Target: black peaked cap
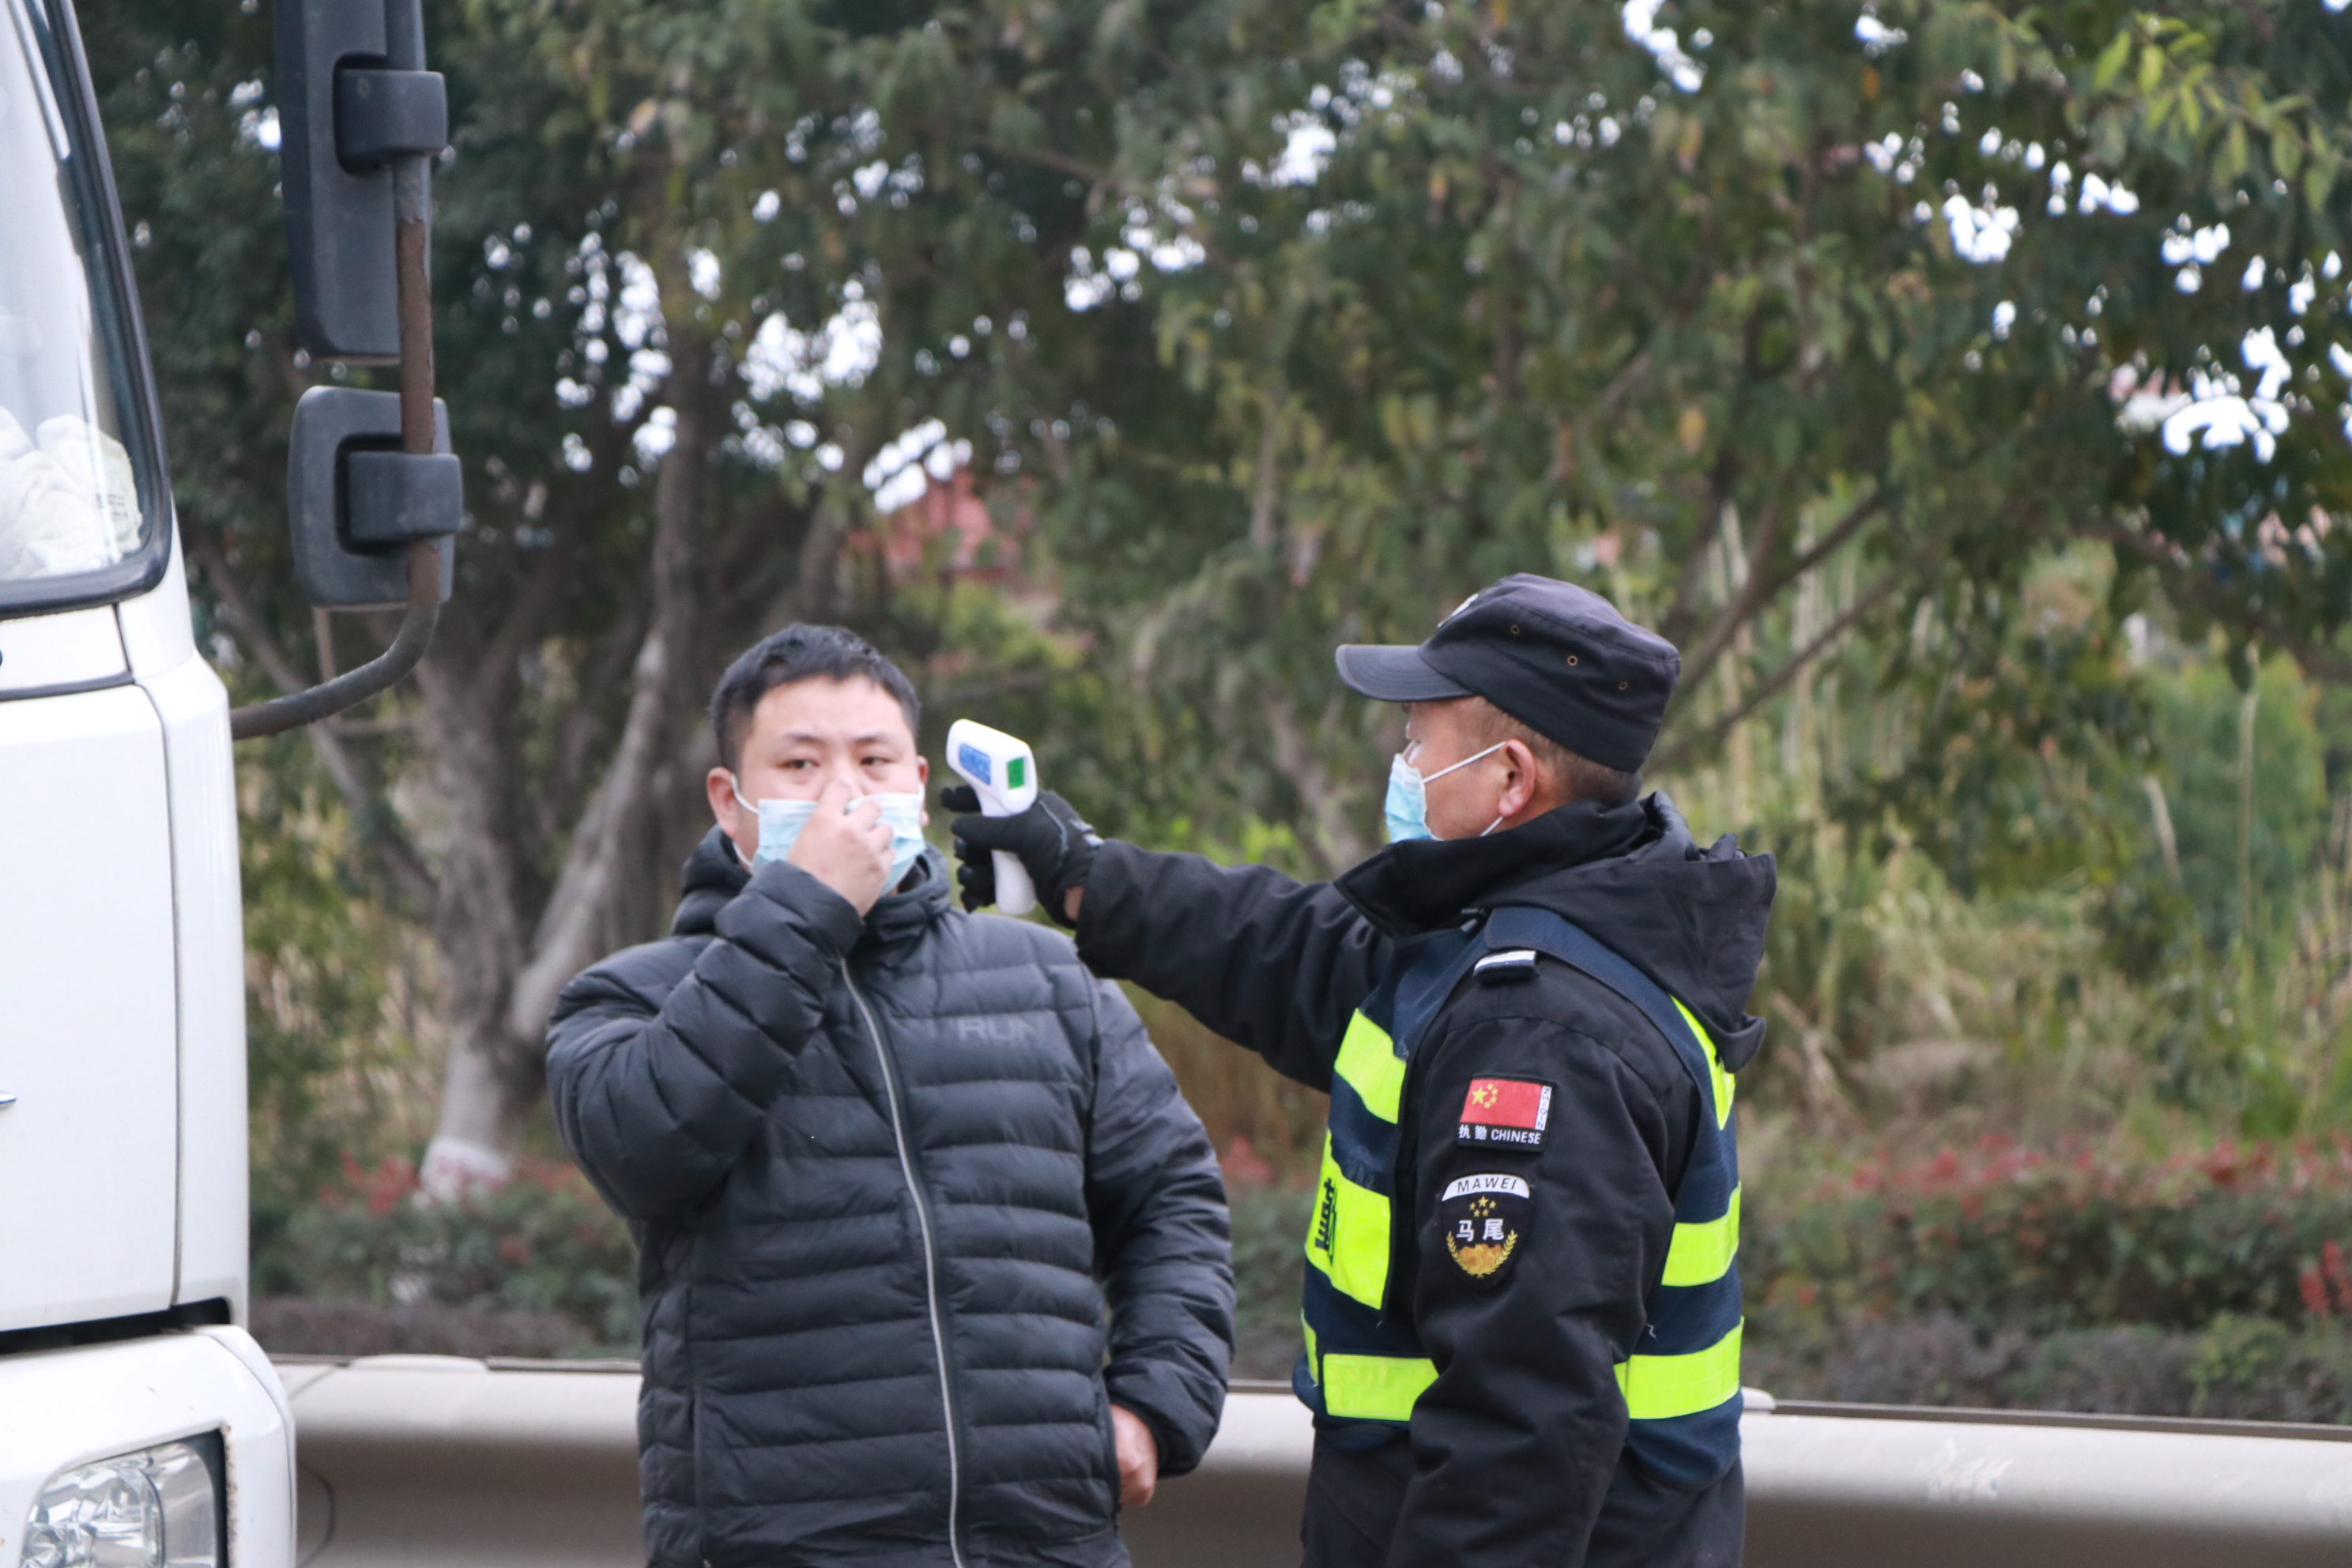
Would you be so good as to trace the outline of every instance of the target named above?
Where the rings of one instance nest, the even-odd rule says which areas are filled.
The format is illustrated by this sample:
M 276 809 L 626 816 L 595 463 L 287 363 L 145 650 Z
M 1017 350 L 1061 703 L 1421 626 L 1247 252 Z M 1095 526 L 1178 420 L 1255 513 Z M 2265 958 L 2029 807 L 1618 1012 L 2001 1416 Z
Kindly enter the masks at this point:
M 1579 585 L 1519 573 L 1502 579 L 1464 603 L 1420 646 L 1343 645 L 1335 651 L 1339 678 L 1352 689 L 1373 700 L 1411 703 L 1477 696 L 1571 752 L 1623 773 L 1639 772 L 1649 754 L 1680 673 L 1680 655 L 1665 638 L 1625 620 L 1606 599 Z

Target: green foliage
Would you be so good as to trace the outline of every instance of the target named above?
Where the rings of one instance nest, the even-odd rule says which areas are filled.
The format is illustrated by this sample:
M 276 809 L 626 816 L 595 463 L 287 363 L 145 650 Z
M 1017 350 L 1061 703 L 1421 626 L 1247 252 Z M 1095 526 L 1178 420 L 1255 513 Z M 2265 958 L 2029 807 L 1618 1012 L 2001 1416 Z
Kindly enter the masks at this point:
M 1897 1161 L 1882 1152 L 1823 1177 L 1777 1176 L 1751 1183 L 1740 1264 L 1750 1289 L 1745 1380 L 1787 1397 L 2352 1423 L 2352 1145 L 2220 1146 L 2158 1160 L 2117 1144 L 2049 1155 L 1990 1139 L 1964 1153 L 1947 1148 L 1927 1160 Z
M 2350 531 L 2281 531 L 2336 504 L 2349 466 L 2330 411 L 2289 396 L 2280 442 L 2171 450 L 2145 422 L 2116 426 L 2116 389 L 2228 371 L 2247 330 L 2279 333 L 2294 388 L 2326 376 L 2343 65 L 2317 17 L 2212 5 L 2160 18 L 2106 4 L 2015 15 L 1954 0 L 1890 5 L 1864 41 L 1848 5 L 1673 7 L 1685 48 L 1629 37 L 1618 6 L 1441 7 L 1407 16 L 1296 0 L 1231 0 L 1201 11 L 986 3 L 947 13 L 785 3 L 714 8 L 473 0 L 433 8 L 435 61 L 450 77 L 457 153 L 437 177 L 440 356 L 475 498 L 449 647 L 516 660 L 486 677 L 522 681 L 502 822 L 528 913 L 616 734 L 645 580 L 653 456 L 632 444 L 697 353 L 738 434 L 719 453 L 707 665 L 781 603 L 810 603 L 814 518 L 865 532 L 864 458 L 925 416 L 971 441 L 983 489 L 1041 589 L 1035 636 L 982 626 L 949 593 L 854 569 L 845 612 L 908 657 L 940 695 L 1030 724 L 1080 803 L 1109 829 L 1334 869 L 1367 848 L 1391 714 L 1341 695 L 1328 662 L 1335 640 L 1416 637 L 1463 593 L 1506 569 L 1546 569 L 1596 581 L 1686 647 L 1689 678 L 1661 760 L 1665 772 L 1718 757 L 1738 716 L 1814 659 L 1911 695 L 1916 711 L 1851 788 L 1872 835 L 1888 814 L 1966 892 L 2106 878 L 2129 851 L 2052 773 L 2128 764 L 2148 723 L 2116 625 L 2158 579 L 2192 619 L 2320 655 L 2342 609 Z M 260 21 L 140 4 L 90 22 L 128 209 L 154 234 L 142 258 L 189 535 L 289 641 L 300 635 L 277 535 L 279 432 L 291 395 L 331 372 L 292 354 L 259 115 L 269 80 Z M 828 381 L 752 373 L 764 328 L 814 333 L 855 306 L 881 334 L 872 368 Z M 2124 563 L 2109 600 L 2053 628 L 2034 618 L 2031 577 L 2087 540 Z M 2230 263 L 2263 258 L 2261 286 L 2184 291 L 2160 247 L 2178 218 L 2231 225 Z M 633 339 L 615 321 L 622 252 L 648 267 L 667 335 Z M 797 422 L 840 451 L 831 468 L 778 435 Z M 2081 201 L 2092 174 L 2137 201 Z
M 1217 793 L 1192 814 L 1307 817 L 1324 789 L 1368 813 L 1376 716 L 1335 697 L 1326 650 L 1339 637 L 1412 637 L 1466 588 L 1511 565 L 1594 576 L 1692 647 L 1693 696 L 1751 618 L 1758 666 L 1810 652 L 1779 599 L 1841 547 L 1885 576 L 1850 596 L 1857 625 L 1935 694 L 1901 805 L 1965 882 L 1989 861 L 2042 879 L 2069 868 L 2080 823 L 2034 820 L 2036 757 L 2128 737 L 2143 715 L 2118 668 L 2112 621 L 2049 639 L 2016 616 L 2023 577 L 2053 544 L 2100 539 L 2146 574 L 2137 518 L 2152 511 L 2171 544 L 2214 552 L 2217 579 L 2183 578 L 2201 613 L 2294 637 L 2333 627 L 2334 544 L 2305 563 L 2247 554 L 2250 488 L 2286 515 L 2340 482 L 2343 446 L 2326 417 L 2297 420 L 2275 465 L 2242 447 L 2173 455 L 2147 429 L 2116 431 L 2106 373 L 2228 358 L 2247 326 L 2290 327 L 2284 289 L 2333 232 L 2324 184 L 2270 193 L 2208 125 L 2241 118 L 2305 171 L 2321 159 L 2344 86 L 2336 56 L 2215 6 L 2189 31 L 2102 7 L 2011 18 L 1975 5 L 1900 7 L 1909 43 L 1864 52 L 1847 7 L 1677 7 L 1676 26 L 1711 36 L 1697 91 L 1677 90 L 1610 8 L 1440 9 L 1411 23 L 1341 8 L 1259 5 L 1160 26 L 1143 12 L 1022 18 L 1023 79 L 961 54 L 963 124 L 1001 124 L 1018 98 L 1024 154 L 1044 143 L 1089 204 L 1067 288 L 1102 353 L 1149 316 L 1159 363 L 1108 378 L 1098 359 L 1064 362 L 1085 410 L 1042 498 L 1079 617 L 1131 650 L 1139 700 L 1165 746 L 1212 747 L 1197 776 Z M 2158 254 L 2177 205 L 2229 219 L 2273 285 L 2183 296 Z M 1991 219 L 2004 203 L 2027 215 L 2000 261 L 1970 260 L 1937 196 L 1922 223 L 1913 201 L 1942 186 Z M 1202 259 L 1110 287 L 1106 266 L 1182 243 Z M 2120 32 L 2158 72 L 2094 82 L 2093 57 Z M 1699 584 L 1708 550 L 1737 542 L 1746 581 L 1712 595 Z M 2133 211 L 2074 209 L 2090 173 L 2139 193 Z M 1284 164 L 1286 138 L 1310 131 L 1329 138 L 1320 172 Z M 925 157 L 967 139 L 935 117 L 904 127 Z M 1943 630 L 1903 655 L 1890 633 L 1926 604 Z M 1329 762 L 1319 777 L 1284 761 L 1285 728 Z M 1041 317 L 1033 387 L 1052 384 L 1055 341 Z
M 254 1261 L 256 1291 L 383 1305 L 429 1302 L 496 1313 L 561 1315 L 578 1325 L 586 1344 L 615 1353 L 635 1353 L 636 1340 L 635 1247 L 628 1231 L 572 1168 L 528 1162 L 506 1186 L 445 1203 L 417 1203 L 414 1166 L 392 1158 L 369 1168 L 347 1158 L 341 1173 Z
M 418 1048 L 433 1031 L 428 997 L 418 994 L 412 978 L 430 968 L 421 934 L 363 897 L 352 874 L 349 825 L 298 738 L 274 740 L 239 756 L 240 850 L 247 960 L 247 1050 L 256 1245 L 265 1247 L 355 1151 L 369 1161 L 412 1149 L 428 1125 L 433 1065 Z
M 1335 867 L 1365 847 L 1384 716 L 1339 695 L 1328 651 L 1341 637 L 1413 637 L 1467 589 L 1510 568 L 1593 576 L 1690 648 L 1692 685 L 1668 754 L 1711 748 L 1706 677 L 1727 658 L 1764 670 L 1820 650 L 1793 633 L 1790 595 L 1828 564 L 1859 567 L 1846 626 L 1934 694 L 1899 802 L 1960 879 L 2063 870 L 2072 825 L 2032 819 L 2034 755 L 2129 734 L 2139 715 L 2114 681 L 2111 622 L 2047 643 L 2015 616 L 2023 577 L 2051 549 L 2095 539 L 2244 640 L 2323 648 L 2347 597 L 2345 532 L 2282 550 L 2259 524 L 2337 505 L 2352 464 L 2326 408 L 2296 403 L 2274 459 L 2252 442 L 2173 453 L 2145 426 L 2117 430 L 2110 379 L 2222 374 L 2249 329 L 2280 333 L 2295 378 L 2327 375 L 2322 321 L 2343 285 L 2315 271 L 2306 305 L 2290 294 L 2333 245 L 2345 70 L 2318 18 L 2215 5 L 2159 18 L 2114 5 L 2011 15 L 1957 0 L 1892 5 L 1866 47 L 1849 5 L 1674 7 L 1692 54 L 1629 38 L 1617 6 L 1441 7 L 1407 16 L 1297 0 L 1234 0 L 1202 10 L 983 4 L 948 13 L 778 3 L 729 8 L 477 0 L 435 8 L 432 37 L 456 97 L 458 158 L 439 180 L 443 362 L 481 500 L 464 572 L 472 605 L 520 595 L 542 531 L 573 554 L 561 631 L 585 643 L 632 603 L 646 498 L 614 482 L 639 413 L 606 402 L 632 350 L 580 281 L 583 243 L 647 258 L 679 353 L 706 338 L 747 433 L 804 416 L 843 449 L 840 467 L 727 455 L 737 505 L 862 506 L 852 474 L 898 429 L 931 415 L 971 441 L 1007 508 L 1033 515 L 1061 627 L 1088 657 L 1067 698 L 1118 720 L 1071 736 L 1068 776 L 1106 780 L 1100 816 L 1247 842 L 1253 823 L 1290 829 L 1308 863 Z M 142 274 L 165 332 L 175 446 L 194 472 L 183 511 L 266 563 L 277 414 L 304 378 L 285 352 L 283 289 L 266 220 L 267 161 L 239 140 L 236 82 L 268 79 L 257 24 L 231 17 L 195 30 L 137 9 L 96 28 L 131 209 L 163 221 Z M 760 391 L 746 346 L 773 317 L 811 331 L 850 304 L 872 309 L 883 342 L 871 372 L 816 389 Z M 2159 251 L 2177 217 L 2231 226 L 2231 259 L 2263 258 L 2263 286 L 2183 293 Z M 942 628 L 914 595 L 870 581 L 856 612 L 919 658 Z M 746 562 L 766 596 L 793 580 L 790 535 Z M 608 737 L 617 682 L 578 688 Z M 1737 552 L 1738 581 L 1706 588 L 1706 556 Z M 2093 174 L 2138 203 L 2078 201 Z M 719 264 L 708 297 L 688 280 L 693 253 Z M 1942 632 L 1905 641 L 1926 605 Z
M 1828 1399 L 1853 1403 L 2057 1410 L 2115 1415 L 2352 1424 L 2352 1333 L 2336 1322 L 2295 1328 L 2272 1320 L 2223 1316 L 2200 1331 L 2166 1331 L 2145 1326 L 2067 1330 L 2040 1336 L 2010 1328 L 1982 1334 L 1957 1318 L 1945 1316 L 1864 1322 L 1793 1342 L 1748 1342 L 1742 1380 L 1784 1399 Z
M 448 908 L 509 896 L 521 946 L 617 740 L 656 576 L 688 570 L 699 610 L 679 689 L 783 615 L 849 619 L 908 661 L 930 700 L 929 736 L 965 712 L 1031 737 L 1050 779 L 1108 832 L 1324 874 L 1370 848 L 1394 713 L 1342 694 L 1328 660 L 1338 640 L 1415 640 L 1464 594 L 1507 570 L 1589 581 L 1685 647 L 1685 681 L 1657 763 L 1705 834 L 1735 827 L 1782 856 L 1782 893 L 1758 1006 L 1775 1026 L 1748 1101 L 1831 1136 L 1961 1122 L 2057 1136 L 2140 1117 L 2168 1133 L 2333 1131 L 2352 1110 L 2344 986 L 2352 928 L 2324 804 L 2352 770 L 2341 706 L 2294 676 L 2344 678 L 2336 640 L 2352 595 L 2352 458 L 2336 347 L 2350 69 L 2321 7 L 1885 1 L 1865 40 L 1853 2 L 1666 7 L 1678 44 L 1630 37 L 1619 5 L 1376 7 L 1308 0 L 908 5 L 450 0 L 429 7 L 433 61 L 450 79 L 456 154 L 436 174 L 438 352 L 472 509 L 433 705 L 401 699 L 343 739 L 362 762 L 338 805 L 298 742 L 244 763 L 262 1256 L 307 1289 L 494 1302 L 497 1219 L 326 1207 L 279 1231 L 346 1149 L 366 1162 L 416 1146 L 434 978 L 394 867 L 475 830 L 504 858 Z M 296 354 L 269 152 L 267 17 L 131 0 L 84 16 L 138 258 L 206 647 L 309 651 L 283 544 L 283 428 L 302 389 L 377 374 Z M 930 417 L 966 441 L 1003 551 L 992 581 L 886 568 L 865 463 Z M 1241 1076 L 1226 1047 L 1154 1017 L 1212 1120 L 1279 1157 L 1313 1105 Z M 661 411 L 711 419 L 687 564 L 654 561 Z M 2146 1247 L 2184 1247 L 2207 1312 L 2244 1215 L 2179 1232 L 2129 1194 L 2083 1199 Z M 780 376 L 752 346 L 865 320 L 880 335 L 870 367 Z M 2236 691 L 2215 665 L 2259 676 L 2247 926 L 2239 930 Z M 645 837 L 614 942 L 658 929 L 677 846 Z M 1975 1311 L 1977 1282 L 1902 1253 L 1903 1310 Z M 2234 445 L 2164 424 L 2197 391 L 2268 406 Z M 512 1289 L 612 1332 L 625 1291 L 572 1299 L 550 1283 Z M 625 1279 L 611 1228 L 563 1258 L 583 1281 Z M 498 976 L 442 1005 L 471 1024 L 500 1008 Z M 2150 816 L 2151 773 L 2170 803 L 2178 883 Z M 641 284 L 663 324 L 623 326 L 617 298 Z M 2056 1311 L 2057 1286 L 2023 1286 L 1999 1310 Z M 2070 1280 L 2113 1295 L 2130 1271 L 2111 1259 Z M 694 815 L 688 720 L 670 794 Z M 2263 331 L 2284 359 L 2275 381 L 2244 357 Z M 2226 223 L 2218 259 L 2167 257 Z M 2153 661 L 2132 640 L 2135 616 L 2171 638 Z M 223 661 L 242 696 L 267 684 L 245 656 Z
M 2172 775 L 2168 791 L 2184 890 L 2198 912 L 2208 942 L 2220 949 L 2238 931 L 2242 725 L 2250 693 L 2254 711 L 2247 898 L 2259 926 L 2273 926 L 2321 852 L 2331 818 L 2321 742 L 2315 721 L 2318 692 L 2288 661 L 2265 661 L 2256 683 L 2245 690 L 2216 664 L 2195 664 L 2157 688 L 2160 707 L 2159 748 Z M 2259 929 L 2244 933 L 2252 940 L 2273 934 Z

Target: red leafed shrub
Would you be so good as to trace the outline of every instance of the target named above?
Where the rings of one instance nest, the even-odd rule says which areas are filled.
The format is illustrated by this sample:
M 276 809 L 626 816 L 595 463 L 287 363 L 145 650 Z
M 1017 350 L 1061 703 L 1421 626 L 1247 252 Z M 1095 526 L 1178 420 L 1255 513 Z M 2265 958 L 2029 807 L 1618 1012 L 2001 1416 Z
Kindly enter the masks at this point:
M 1228 1192 L 1253 1190 L 1269 1186 L 1276 1179 L 1276 1173 L 1271 1163 L 1257 1152 L 1251 1140 L 1245 1135 L 1237 1133 L 1231 1137 L 1220 1162 Z
M 387 1155 L 373 1168 L 364 1168 L 348 1151 L 340 1157 L 343 1183 L 339 1186 L 330 1184 L 317 1194 L 321 1205 L 341 1209 L 355 1202 L 363 1205 L 370 1215 L 380 1219 L 393 1214 L 398 1204 L 416 1192 L 417 1180 L 415 1165 L 405 1160 Z
M 628 1232 L 572 1166 L 552 1162 L 523 1161 L 507 1184 L 440 1203 L 420 1201 L 413 1164 L 392 1158 L 368 1168 L 346 1155 L 341 1182 L 330 1184 L 254 1258 L 257 1292 L 315 1301 L 463 1309 L 541 1322 L 562 1319 L 577 1325 L 577 1348 L 632 1352 L 635 1342 L 635 1248 Z
M 1944 1148 L 1927 1159 L 1901 1162 L 1883 1153 L 1807 1188 L 1751 1194 L 1741 1259 L 1759 1336 L 1801 1331 L 1804 1318 L 1839 1321 L 1948 1315 L 1984 1331 L 2012 1329 L 2038 1334 L 2121 1323 L 2197 1330 L 2227 1314 L 2297 1322 L 2352 1313 L 2352 1277 L 2343 1247 L 2352 1237 L 2352 1143 L 2221 1146 L 2161 1160 L 2137 1159 L 2108 1150 L 2036 1151 L 1990 1138 L 1966 1151 Z
M 2299 1278 L 2300 1291 L 2306 1311 L 2316 1317 L 2326 1317 L 2331 1310 L 2352 1317 L 2352 1269 L 2347 1269 L 2345 1253 L 2336 1241 L 2331 1239 L 2323 1244 L 2319 1264 L 2306 1268 Z

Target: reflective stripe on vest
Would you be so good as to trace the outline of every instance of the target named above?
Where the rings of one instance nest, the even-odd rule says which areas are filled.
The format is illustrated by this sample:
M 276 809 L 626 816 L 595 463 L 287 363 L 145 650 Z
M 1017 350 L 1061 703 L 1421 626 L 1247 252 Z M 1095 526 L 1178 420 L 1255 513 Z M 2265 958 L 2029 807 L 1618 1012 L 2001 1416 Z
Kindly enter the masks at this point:
M 1722 1279 L 1731 1267 L 1736 1256 L 1740 1209 L 1740 1188 L 1734 1187 L 1727 1213 L 1712 1221 L 1677 1222 L 1666 1261 L 1662 1284 L 1670 1287 L 1693 1287 L 1707 1285 Z
M 1398 1121 L 1405 1072 L 1405 1062 L 1397 1053 L 1391 1034 L 1359 1011 L 1353 1016 L 1335 1064 L 1335 1072 L 1378 1118 L 1392 1126 Z
M 1566 962 L 1604 984 L 1643 1013 L 1675 1050 L 1708 1109 L 1676 1196 L 1675 1225 L 1658 1289 L 1645 1304 L 1648 1324 L 1634 1354 L 1615 1369 L 1629 1416 L 1628 1450 L 1650 1469 L 1671 1481 L 1694 1488 L 1713 1483 L 1738 1454 L 1739 1357 L 1743 1326 L 1737 1255 L 1740 1193 L 1733 1112 L 1735 1087 L 1707 1031 L 1691 1011 L 1622 956 L 1552 910 L 1513 907 L 1495 910 L 1482 933 L 1491 948 L 1531 947 Z
M 1428 1359 L 1330 1353 L 1322 1357 L 1319 1384 L 1326 1411 L 1334 1417 L 1397 1422 L 1408 1422 L 1417 1398 L 1435 1381 L 1436 1370 Z
M 1360 1011 L 1353 1016 L 1335 1063 L 1331 1110 L 1318 1177 L 1317 1203 L 1306 1240 L 1306 1259 L 1342 1295 L 1378 1312 L 1383 1302 L 1391 1252 L 1392 1168 L 1405 1067 L 1388 1031 Z
M 1393 1167 L 1407 1056 L 1379 1020 L 1408 1010 L 1415 1025 L 1427 1023 L 1481 951 L 1506 945 L 1536 947 L 1585 971 L 1640 1007 L 1673 1045 L 1713 1112 L 1678 1194 L 1676 1223 L 1641 1352 L 1615 1369 L 1630 1418 L 1629 1447 L 1664 1475 L 1704 1485 L 1736 1456 L 1741 1320 L 1736 1262 L 1739 1196 L 1731 1116 L 1734 1085 L 1706 1030 L 1690 1012 L 1580 930 L 1538 910 L 1498 910 L 1480 943 L 1415 964 L 1394 991 L 1376 994 L 1351 1020 L 1334 1065 L 1330 1121 L 1307 1237 L 1302 1396 L 1333 1418 L 1404 1423 L 1436 1372 L 1407 1322 L 1382 1320 L 1392 1237 Z
M 1308 1273 L 1302 1316 L 1305 1382 L 1300 1390 L 1311 1405 L 1334 1418 L 1402 1423 L 1437 1373 L 1406 1323 L 1382 1321 L 1392 1242 L 1394 1164 L 1406 1062 L 1383 1019 L 1395 993 L 1378 992 L 1352 1016 L 1336 1059 L 1328 1131 L 1305 1250 Z M 1464 938 L 1423 950 L 1422 964 L 1432 972 L 1464 970 L 1479 951 Z
M 1305 1251 L 1310 1266 L 1320 1269 L 1341 1293 L 1377 1310 L 1382 1303 L 1389 1261 L 1391 1211 L 1390 1196 L 1356 1184 L 1344 1173 L 1334 1156 L 1331 1136 L 1328 1132 L 1318 1181 L 1317 1211 L 1311 1220 Z
M 1709 1071 L 1711 1100 L 1718 1130 L 1727 1126 L 1732 1113 L 1735 1095 L 1734 1078 L 1722 1068 L 1720 1058 L 1708 1034 L 1699 1021 L 1679 999 L 1669 997 L 1682 1020 L 1703 1047 Z
M 1616 1367 L 1616 1375 L 1631 1419 L 1637 1421 L 1668 1420 L 1710 1411 L 1738 1393 L 1742 1326 L 1735 1325 L 1724 1337 L 1706 1349 L 1684 1354 L 1638 1355 Z
M 1709 1034 L 1677 999 L 1674 1009 L 1704 1054 L 1707 1073 L 1705 1080 L 1719 1136 L 1703 1139 L 1694 1153 L 1664 1268 L 1647 1342 L 1664 1342 L 1655 1353 L 1637 1353 L 1615 1370 L 1632 1421 L 1672 1420 L 1709 1411 L 1738 1396 L 1742 1321 L 1737 1315 L 1739 1285 L 1733 1267 L 1737 1253 L 1740 1188 L 1733 1184 L 1720 1214 L 1692 1218 L 1692 1199 L 1703 1203 L 1716 1163 L 1727 1154 L 1730 1100 L 1729 1081 Z M 1692 1332 L 1705 1337 L 1696 1344 L 1683 1342 Z M 1731 1321 L 1719 1329 L 1716 1324 L 1728 1310 Z

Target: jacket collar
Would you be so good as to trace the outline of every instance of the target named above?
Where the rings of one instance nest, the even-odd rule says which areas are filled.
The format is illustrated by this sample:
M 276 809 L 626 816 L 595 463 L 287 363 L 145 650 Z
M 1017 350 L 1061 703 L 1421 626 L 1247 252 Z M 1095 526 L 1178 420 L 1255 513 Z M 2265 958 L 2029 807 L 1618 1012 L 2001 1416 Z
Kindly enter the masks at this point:
M 1512 830 L 1475 840 L 1409 842 L 1390 847 L 1340 878 L 1337 888 L 1376 925 L 1397 941 L 1462 925 L 1486 910 L 1521 905 L 1550 910 L 1579 925 L 1638 967 L 1699 1016 L 1712 1035 L 1725 1065 L 1736 1071 L 1754 1056 L 1765 1026 L 1744 1010 L 1762 963 L 1769 912 L 1778 881 L 1772 856 L 1743 854 L 1729 836 L 1702 847 L 1666 795 L 1655 795 L 1622 807 L 1574 803 Z
M 926 848 L 902 889 L 885 895 L 866 914 L 863 934 L 855 951 L 857 955 L 896 958 L 917 943 L 950 910 L 951 890 L 943 858 L 935 848 Z M 751 878 L 731 840 L 715 826 L 696 847 L 683 868 L 683 896 L 670 928 L 674 936 L 707 935 L 714 930 L 719 910 L 741 891 Z
M 1475 911 L 1499 902 L 1496 896 L 1534 879 L 1629 853 L 1657 835 L 1657 826 L 1641 803 L 1614 805 L 1576 801 L 1514 828 L 1475 838 L 1412 840 L 1391 845 L 1337 879 L 1336 887 L 1370 921 L 1391 937 L 1400 939 L 1459 925 Z
M 897 959 L 918 943 L 951 910 L 951 888 L 943 857 L 936 848 L 926 847 L 900 889 L 887 894 L 866 913 L 866 932 L 856 951 Z

